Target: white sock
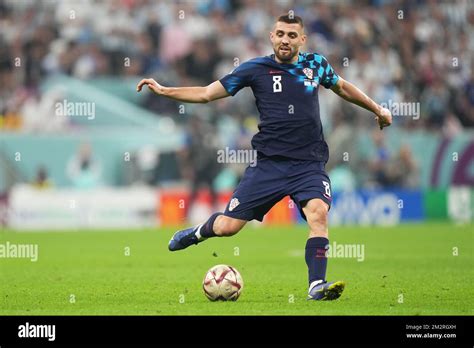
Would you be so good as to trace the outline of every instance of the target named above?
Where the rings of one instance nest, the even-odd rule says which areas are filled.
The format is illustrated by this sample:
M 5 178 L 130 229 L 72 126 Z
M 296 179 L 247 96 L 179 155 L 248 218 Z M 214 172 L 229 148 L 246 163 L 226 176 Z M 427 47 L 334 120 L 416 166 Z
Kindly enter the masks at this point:
M 207 238 L 202 237 L 200 233 L 201 227 L 202 229 L 203 224 L 201 224 L 197 229 L 196 233 L 195 231 L 195 236 L 197 237 L 198 241 L 202 241 L 206 239 Z
M 313 288 L 319 284 L 323 283 L 325 281 L 321 280 L 318 280 L 314 281 L 310 284 L 308 292 L 310 292 Z

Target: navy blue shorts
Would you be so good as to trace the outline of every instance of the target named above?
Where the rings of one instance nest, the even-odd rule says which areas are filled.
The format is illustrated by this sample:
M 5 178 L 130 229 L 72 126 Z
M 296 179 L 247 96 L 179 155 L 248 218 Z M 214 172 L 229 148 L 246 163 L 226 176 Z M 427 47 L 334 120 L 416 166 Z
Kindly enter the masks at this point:
M 234 218 L 250 221 L 254 219 L 262 221 L 265 214 L 278 202 L 288 194 L 298 208 L 301 215 L 306 220 L 302 208 L 309 199 L 318 198 L 331 206 L 331 192 L 330 181 L 325 171 L 325 163 L 321 162 L 289 159 L 290 158 L 259 157 L 255 166 L 248 166 L 242 179 L 233 193 L 232 197 L 227 206 L 224 215 Z

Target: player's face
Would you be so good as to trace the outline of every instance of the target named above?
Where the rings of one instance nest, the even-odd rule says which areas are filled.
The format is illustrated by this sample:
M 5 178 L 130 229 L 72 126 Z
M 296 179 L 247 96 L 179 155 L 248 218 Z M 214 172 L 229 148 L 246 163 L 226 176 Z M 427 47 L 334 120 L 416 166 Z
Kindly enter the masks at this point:
M 292 23 L 276 22 L 275 26 L 272 32 L 270 32 L 270 39 L 272 43 L 276 59 L 279 63 L 293 63 L 297 61 L 297 56 L 301 47 L 306 42 L 306 35 L 304 35 L 304 31 L 300 24 L 296 23 Z

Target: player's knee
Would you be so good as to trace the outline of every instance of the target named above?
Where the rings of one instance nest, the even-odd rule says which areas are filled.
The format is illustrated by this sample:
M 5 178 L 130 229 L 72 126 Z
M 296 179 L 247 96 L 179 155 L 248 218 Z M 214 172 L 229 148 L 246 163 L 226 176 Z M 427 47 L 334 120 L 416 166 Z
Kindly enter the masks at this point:
M 216 220 L 214 224 L 214 231 L 217 235 L 224 236 L 230 236 L 234 235 L 239 232 L 242 228 L 244 224 L 241 220 L 234 219 L 226 216 L 220 215 Z
M 305 213 L 310 230 L 310 236 L 322 236 L 326 237 L 328 233 L 328 207 L 326 203 L 319 199 L 314 199 L 309 201 L 305 207 Z
M 323 201 L 319 199 L 313 199 L 309 201 L 305 207 L 307 217 L 308 217 L 314 220 L 322 221 L 326 221 L 327 220 L 328 212 L 328 205 Z

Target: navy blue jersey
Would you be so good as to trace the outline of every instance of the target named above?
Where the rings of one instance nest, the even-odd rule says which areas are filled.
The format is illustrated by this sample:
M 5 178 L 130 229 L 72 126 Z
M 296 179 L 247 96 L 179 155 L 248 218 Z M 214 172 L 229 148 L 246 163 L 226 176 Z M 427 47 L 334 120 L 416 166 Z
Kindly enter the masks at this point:
M 228 93 L 233 96 L 241 89 L 248 86 L 252 89 L 260 115 L 259 131 L 252 139 L 252 147 L 266 156 L 280 156 L 295 159 L 327 162 L 329 154 L 327 145 L 324 138 L 319 110 L 318 89 L 319 85 L 329 88 L 336 84 L 339 78 L 324 56 L 314 53 L 300 53 L 296 64 L 281 64 L 275 61 L 274 55 L 256 58 L 243 63 L 231 73 L 223 77 L 220 81 Z

